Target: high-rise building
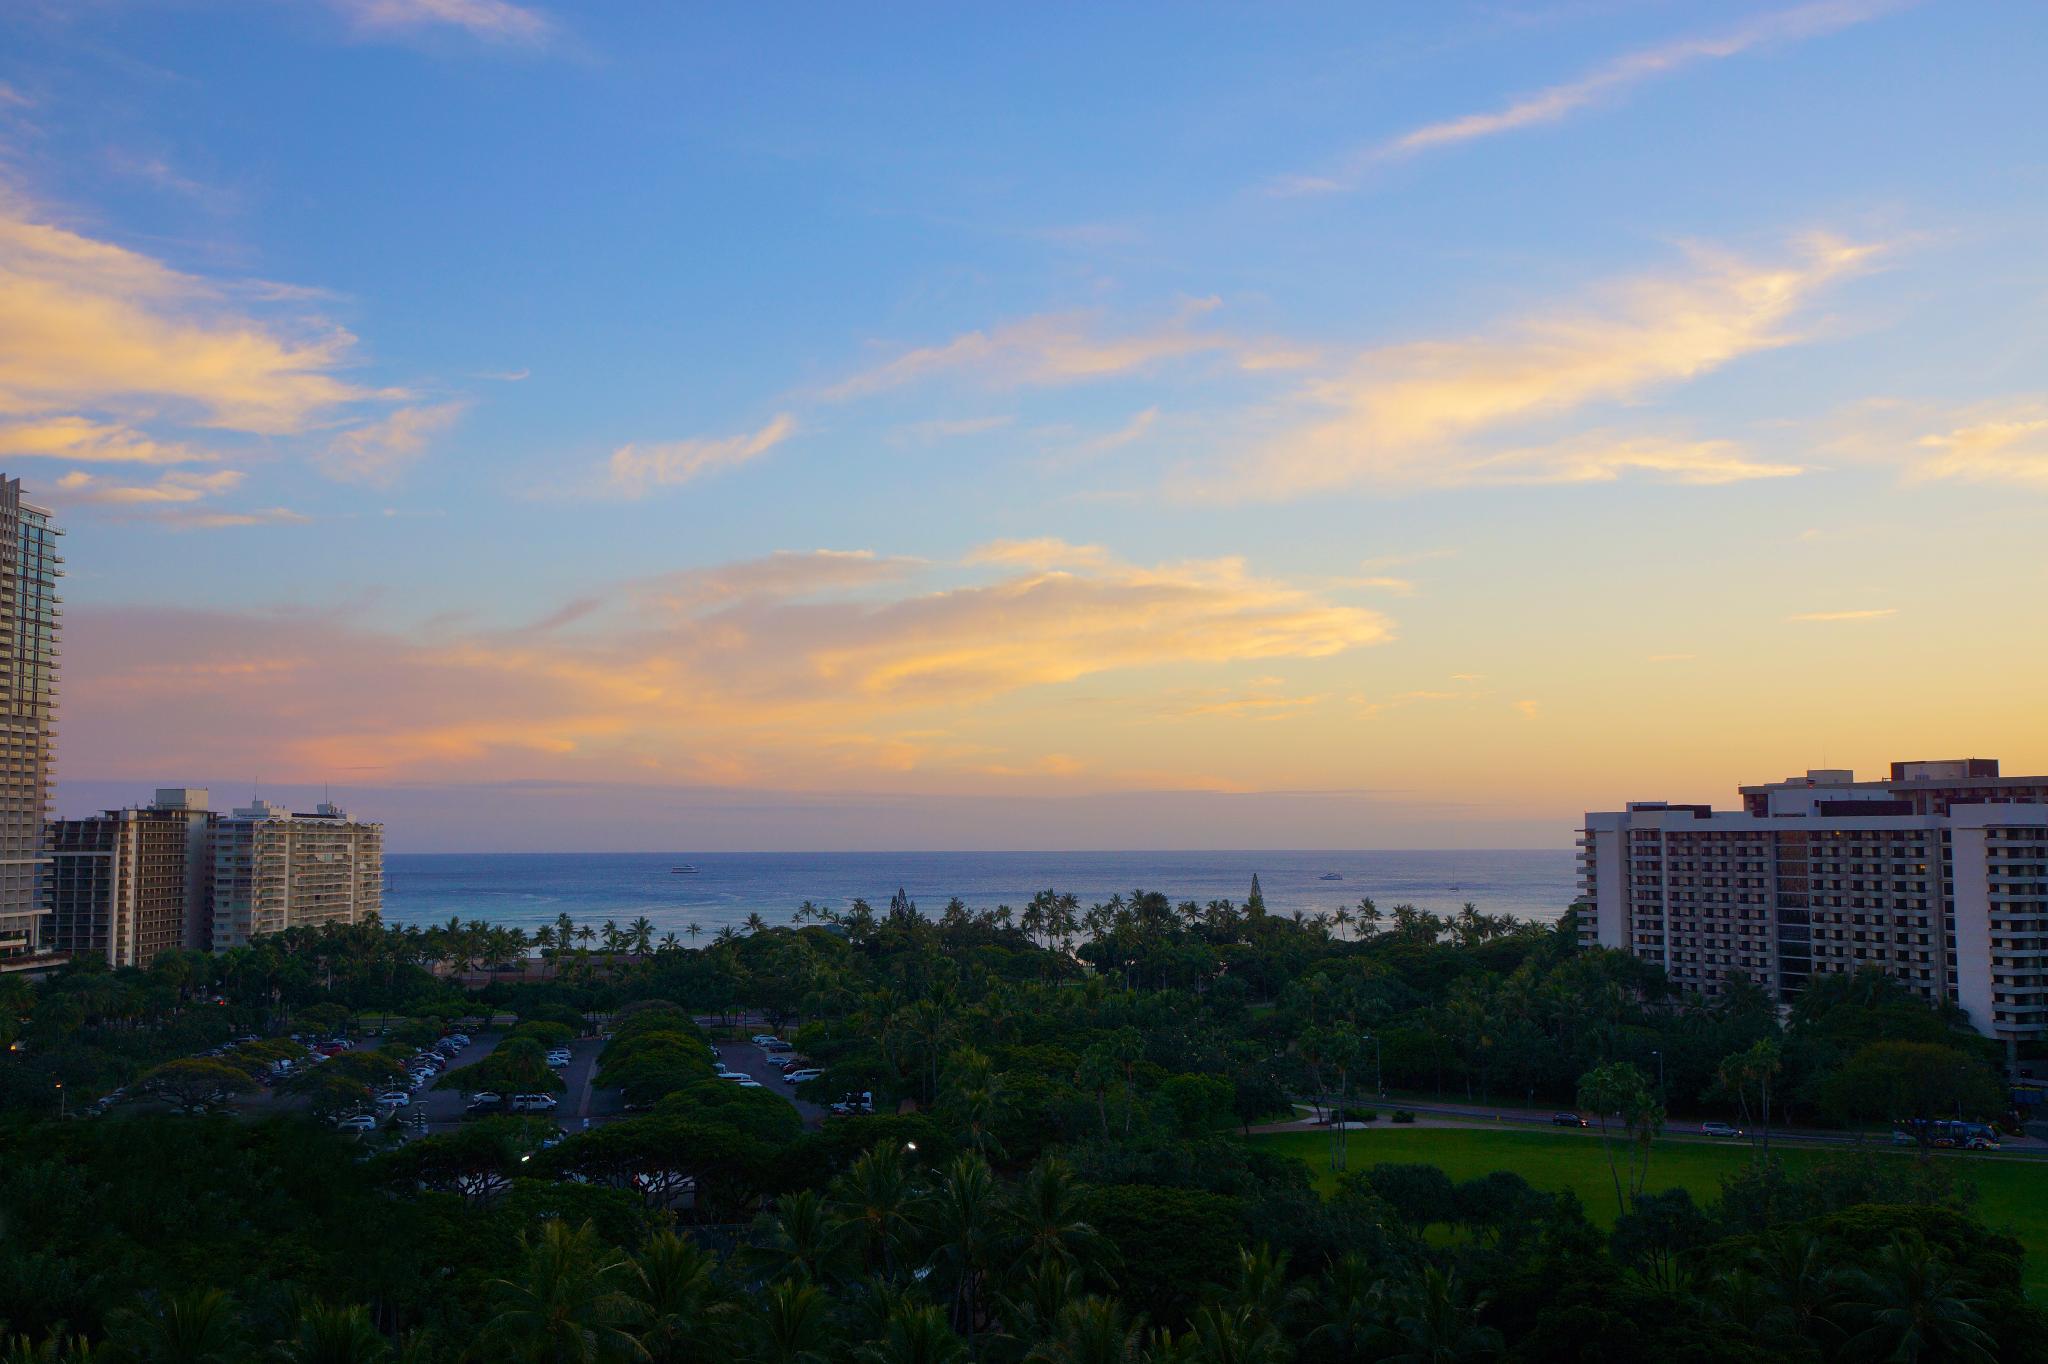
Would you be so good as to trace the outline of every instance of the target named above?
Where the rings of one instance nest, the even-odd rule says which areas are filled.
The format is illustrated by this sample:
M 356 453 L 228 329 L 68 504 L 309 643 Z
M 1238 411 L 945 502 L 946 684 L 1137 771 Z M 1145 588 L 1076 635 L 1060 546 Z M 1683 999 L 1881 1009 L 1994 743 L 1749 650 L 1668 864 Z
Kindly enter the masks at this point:
M 211 944 L 215 951 L 247 944 L 252 938 L 294 927 L 357 923 L 382 911 L 382 825 L 352 821 L 344 810 L 324 801 L 311 813 L 294 813 L 257 799 L 251 805 L 219 820 L 212 830 L 213 878 Z
M 1776 783 L 1741 788 L 1742 811 L 1638 801 L 1620 812 L 1589 813 L 1579 839 L 1581 943 L 1619 948 L 1661 965 L 1677 987 L 1711 996 L 1737 971 L 1788 1003 L 1815 977 L 1876 966 L 1928 999 L 1955 1002 L 1979 1031 L 2012 1043 L 2048 1036 L 2048 777 L 2001 777 L 1996 759 L 1894 763 L 1888 780 L 1857 781 L 1852 772 L 1828 768 Z
M 147 967 L 162 952 L 173 949 L 204 950 L 211 946 L 211 829 L 217 817 L 208 809 L 208 791 L 198 788 L 160 788 L 151 806 L 110 810 L 92 817 L 51 821 L 45 947 L 77 958 L 95 955 L 114 967 Z
M 0 476 L 0 970 L 12 959 L 33 957 L 38 950 L 43 909 L 42 879 L 47 863 L 44 834 L 54 776 L 52 754 L 60 610 L 56 587 L 62 564 L 50 512 L 23 500 L 20 481 Z

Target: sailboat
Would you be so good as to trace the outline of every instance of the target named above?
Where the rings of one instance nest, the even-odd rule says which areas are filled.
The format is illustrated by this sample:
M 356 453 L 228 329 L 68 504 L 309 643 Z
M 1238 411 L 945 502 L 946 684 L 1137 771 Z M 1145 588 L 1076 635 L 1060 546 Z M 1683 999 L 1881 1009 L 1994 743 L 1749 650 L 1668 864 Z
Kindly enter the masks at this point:
M 685 874 L 695 874 L 700 871 L 694 864 L 684 863 L 671 868 L 672 874 L 682 875 Z

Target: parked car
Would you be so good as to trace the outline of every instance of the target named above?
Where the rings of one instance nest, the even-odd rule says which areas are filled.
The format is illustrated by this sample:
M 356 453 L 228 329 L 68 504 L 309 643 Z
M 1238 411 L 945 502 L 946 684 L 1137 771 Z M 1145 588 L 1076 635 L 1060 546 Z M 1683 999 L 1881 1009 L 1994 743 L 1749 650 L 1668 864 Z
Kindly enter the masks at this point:
M 377 1119 L 369 1114 L 352 1114 L 335 1119 L 336 1130 L 362 1133 L 374 1131 L 377 1125 Z
M 391 1090 L 378 1095 L 377 1102 L 397 1107 L 410 1106 L 411 1096 L 408 1092 L 399 1090 Z
M 1740 1129 L 1726 1122 L 1711 1121 L 1701 1124 L 1701 1131 L 1703 1135 L 1716 1138 L 1736 1138 L 1745 1135 Z
M 784 1076 L 785 1083 L 795 1086 L 821 1077 L 824 1073 L 821 1069 L 813 1068 L 807 1068 L 790 1072 Z
M 756 1033 L 750 1039 L 754 1044 L 764 1046 L 780 1040 L 775 1034 L 767 1033 Z
M 563 1068 L 570 1064 L 571 1058 L 570 1054 L 566 1052 L 550 1052 L 546 1058 L 547 1064 L 552 1068 Z
M 510 1107 L 513 1112 L 549 1111 L 559 1104 L 553 1095 L 537 1093 L 527 1093 L 512 1096 Z
M 502 1101 L 501 1096 L 494 1092 L 482 1091 L 472 1095 L 470 1102 L 472 1106 L 481 1104 L 488 1105 L 497 1105 Z
M 1553 1125 L 1565 1127 L 1582 1128 L 1589 1126 L 1588 1120 L 1575 1113 L 1569 1112 L 1558 1112 L 1553 1114 L 1551 1121 Z
M 765 1051 L 772 1053 L 786 1053 L 794 1050 L 792 1043 L 778 1039 L 767 1043 L 762 1044 Z
M 759 1082 L 743 1075 L 732 1075 L 727 1077 L 735 1082 L 739 1088 L 766 1088 Z

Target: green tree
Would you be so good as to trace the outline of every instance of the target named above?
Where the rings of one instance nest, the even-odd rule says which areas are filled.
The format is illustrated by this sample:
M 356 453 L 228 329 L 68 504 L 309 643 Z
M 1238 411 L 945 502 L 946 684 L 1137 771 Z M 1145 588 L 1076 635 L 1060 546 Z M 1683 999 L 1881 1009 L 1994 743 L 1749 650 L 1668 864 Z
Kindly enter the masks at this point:
M 1618 1215 L 1625 1213 L 1642 1190 L 1652 1144 L 1662 1128 L 1663 1108 L 1655 1101 L 1644 1074 L 1630 1063 L 1616 1062 L 1597 1067 L 1580 1078 L 1576 1104 L 1597 1114 L 1603 1147 L 1614 1183 Z M 1625 1144 L 1617 1148 L 1611 1122 L 1619 1119 Z
M 484 1328 L 485 1335 L 510 1358 L 533 1364 L 590 1364 L 639 1354 L 638 1343 L 628 1329 L 639 1309 L 628 1288 L 631 1268 L 626 1258 L 602 1244 L 588 1221 L 572 1228 L 557 1220 L 542 1226 L 538 1237 L 521 1237 L 522 1262 L 514 1276 L 489 1281 L 493 1311 Z

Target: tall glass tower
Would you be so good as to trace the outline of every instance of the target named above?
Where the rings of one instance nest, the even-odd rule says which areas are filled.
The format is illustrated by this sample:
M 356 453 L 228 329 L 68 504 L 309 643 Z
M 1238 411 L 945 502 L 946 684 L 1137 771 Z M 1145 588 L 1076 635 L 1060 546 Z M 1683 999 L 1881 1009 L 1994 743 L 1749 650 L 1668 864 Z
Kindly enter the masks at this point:
M 48 868 L 45 833 L 54 779 L 53 752 L 60 604 L 56 589 L 62 563 L 50 512 L 23 500 L 20 481 L 0 476 L 0 965 L 8 958 L 33 954 L 40 946 L 39 924 L 45 911 L 42 883 Z

